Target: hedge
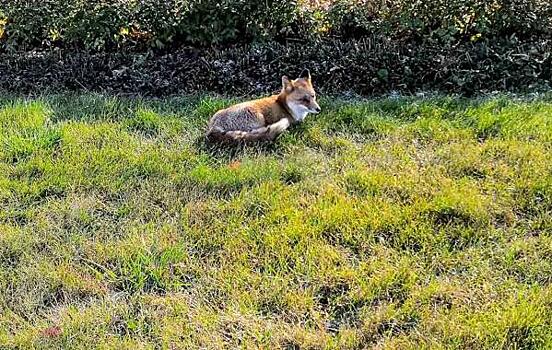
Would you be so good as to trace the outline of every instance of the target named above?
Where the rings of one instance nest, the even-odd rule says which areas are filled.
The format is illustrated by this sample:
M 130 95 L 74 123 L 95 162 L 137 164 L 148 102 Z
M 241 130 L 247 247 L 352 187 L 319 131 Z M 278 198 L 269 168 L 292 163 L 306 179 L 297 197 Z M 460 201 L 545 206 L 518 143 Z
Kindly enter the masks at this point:
M 204 46 L 273 41 L 281 42 L 286 39 L 361 38 L 377 35 L 404 41 L 429 41 L 443 43 L 465 42 L 514 35 L 521 38 L 532 36 L 549 36 L 552 25 L 552 3 L 548 0 L 312 0 L 296 1 L 274 0 L 77 0 L 2 0 L 0 7 L 0 43 L 5 50 L 27 50 L 39 47 L 58 47 L 99 51 L 117 50 L 123 47 L 141 50 L 152 48 L 174 48 L 183 45 Z
M 298 42 L 285 44 L 253 44 L 219 49 L 180 49 L 167 53 L 102 53 L 68 52 L 61 50 L 0 55 L 0 91 L 29 93 L 42 92 L 48 89 L 96 91 L 161 96 L 180 93 L 215 92 L 225 94 L 260 94 L 278 90 L 281 74 L 298 74 L 303 67 L 309 67 L 313 73 L 315 85 L 321 93 L 338 94 L 349 92 L 364 95 L 387 93 L 394 91 L 409 93 L 428 90 L 471 95 L 499 90 L 521 92 L 550 89 L 552 77 L 552 42 L 548 40 L 517 40 L 512 38 L 501 41 L 487 41 L 469 42 L 453 46 L 406 43 L 391 41 L 384 37 L 375 37 L 368 39 L 341 41 L 320 41 L 316 46 Z
M 398 91 L 410 92 L 429 90 L 470 94 L 495 90 L 522 91 L 551 88 L 552 0 L 310 0 L 290 1 L 262 0 L 0 0 L 0 90 L 11 92 L 32 92 L 46 89 L 106 91 L 162 95 L 186 92 L 257 93 L 270 91 L 278 86 L 279 76 L 309 66 L 318 80 L 318 88 L 325 93 L 349 91 L 364 95 Z

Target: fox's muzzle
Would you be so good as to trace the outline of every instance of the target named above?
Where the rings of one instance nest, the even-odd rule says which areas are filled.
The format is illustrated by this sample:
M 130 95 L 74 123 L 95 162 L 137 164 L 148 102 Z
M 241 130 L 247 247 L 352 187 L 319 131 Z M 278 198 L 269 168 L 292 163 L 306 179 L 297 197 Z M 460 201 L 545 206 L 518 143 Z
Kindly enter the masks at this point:
M 315 102 L 313 104 L 312 113 L 313 113 L 317 114 L 321 112 L 321 109 L 319 105 Z

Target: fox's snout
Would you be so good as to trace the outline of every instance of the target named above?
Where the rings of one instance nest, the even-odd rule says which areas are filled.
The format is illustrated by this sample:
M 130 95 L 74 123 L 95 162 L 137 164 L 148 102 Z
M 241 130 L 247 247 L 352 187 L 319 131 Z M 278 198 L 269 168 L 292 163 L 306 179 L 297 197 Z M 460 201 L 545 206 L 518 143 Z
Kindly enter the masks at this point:
M 313 101 L 313 105 L 311 109 L 311 112 L 315 114 L 317 114 L 321 112 L 321 107 L 318 105 L 319 104 Z

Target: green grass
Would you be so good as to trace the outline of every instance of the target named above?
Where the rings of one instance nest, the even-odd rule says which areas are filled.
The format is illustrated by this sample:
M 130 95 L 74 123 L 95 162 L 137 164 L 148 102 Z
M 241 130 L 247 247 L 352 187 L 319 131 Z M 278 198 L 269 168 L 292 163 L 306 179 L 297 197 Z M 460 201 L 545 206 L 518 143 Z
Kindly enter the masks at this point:
M 422 348 L 503 349 L 552 349 L 552 102 L 550 98 L 465 100 L 452 98 L 357 101 L 321 101 L 324 112 L 288 132 L 271 145 L 225 149 L 209 148 L 200 139 L 209 115 L 232 101 L 208 97 L 175 98 L 163 100 L 131 99 L 90 95 L 58 95 L 29 99 L 0 97 L 0 348 L 217 349 L 221 348 L 304 349 L 418 349 Z

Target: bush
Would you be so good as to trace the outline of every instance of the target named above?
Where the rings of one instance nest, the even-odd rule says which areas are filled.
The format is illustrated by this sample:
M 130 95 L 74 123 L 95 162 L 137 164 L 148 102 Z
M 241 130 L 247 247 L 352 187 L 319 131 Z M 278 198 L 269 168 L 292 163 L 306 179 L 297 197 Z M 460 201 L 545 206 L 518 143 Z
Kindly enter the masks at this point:
M 125 46 L 147 45 L 160 48 L 170 45 L 184 44 L 203 45 L 220 44 L 277 38 L 291 32 L 291 24 L 297 17 L 298 6 L 292 1 L 283 1 L 269 0 L 260 2 L 251 0 L 167 0 L 143 0 L 139 1 L 127 0 L 119 0 L 112 2 L 101 0 L 71 0 L 67 1 L 51 0 L 8 0 L 5 9 L 5 45 L 14 48 L 31 48 L 39 46 L 65 46 L 98 50 L 108 50 Z
M 361 37 L 368 34 L 381 33 L 398 38 L 424 38 L 451 41 L 462 39 L 476 40 L 482 37 L 491 37 L 515 34 L 519 36 L 529 36 L 537 34 L 549 34 L 552 23 L 552 3 L 548 0 L 435 0 L 427 1 L 405 0 L 337 0 L 330 5 L 328 11 L 328 20 L 332 25 L 332 32 L 343 37 Z
M 19 49 L 53 46 L 90 49 L 100 51 L 128 47 L 139 48 L 152 47 L 163 48 L 185 44 L 197 46 L 224 45 L 232 43 L 250 43 L 256 41 L 281 41 L 286 38 L 310 39 L 324 37 L 360 38 L 376 35 L 403 40 L 426 40 L 444 42 L 455 42 L 515 34 L 520 37 L 550 34 L 552 22 L 552 6 L 549 0 L 432 0 L 428 1 L 408 0 L 308 0 L 296 1 L 272 0 L 118 0 L 110 2 L 103 0 L 4 0 L 0 13 L 0 39 L 5 47 Z

